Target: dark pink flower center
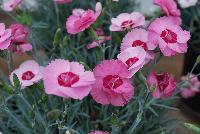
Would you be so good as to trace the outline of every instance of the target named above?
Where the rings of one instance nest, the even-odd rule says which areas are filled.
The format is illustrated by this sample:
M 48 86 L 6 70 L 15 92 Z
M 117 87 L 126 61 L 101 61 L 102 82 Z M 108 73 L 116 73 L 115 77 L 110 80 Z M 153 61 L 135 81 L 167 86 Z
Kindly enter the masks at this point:
M 140 40 L 135 40 L 134 42 L 133 40 L 132 47 L 136 47 L 139 46 L 143 47 L 144 50 L 148 50 L 147 44 L 144 42 Z
M 74 84 L 80 80 L 78 79 L 80 79 L 78 75 L 71 72 L 64 72 L 66 73 L 61 73 L 58 77 L 57 79 L 60 86 L 66 87 L 70 87 Z
M 123 83 L 122 79 L 117 75 L 107 75 L 107 76 L 103 78 L 103 86 L 106 88 L 111 89 L 115 89 L 122 85 Z
M 163 31 L 162 30 L 161 37 L 166 43 L 176 43 L 177 41 L 177 34 L 172 31 L 168 29 L 167 29 Z
M 22 80 L 30 80 L 34 78 L 35 76 L 35 74 L 31 71 L 26 71 L 26 72 L 22 74 Z
M 14 7 L 14 4 L 10 4 L 9 7 L 12 8 Z
M 160 74 L 157 74 L 156 77 L 158 82 L 158 86 L 161 91 L 164 91 L 167 87 L 169 85 L 169 81 L 170 77 L 168 73 L 164 73 Z
M 122 28 L 132 27 L 134 24 L 135 23 L 131 20 L 126 20 L 128 21 L 123 21 L 121 25 Z
M 130 58 L 125 62 L 128 67 L 129 68 L 139 60 L 139 58 L 135 57 L 131 58 Z

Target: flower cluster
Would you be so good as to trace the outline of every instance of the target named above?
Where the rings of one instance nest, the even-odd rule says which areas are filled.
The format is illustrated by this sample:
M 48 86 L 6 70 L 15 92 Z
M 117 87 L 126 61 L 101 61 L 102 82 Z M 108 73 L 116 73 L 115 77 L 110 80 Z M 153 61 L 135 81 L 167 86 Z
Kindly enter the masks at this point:
M 154 51 L 158 46 L 164 56 L 171 56 L 180 53 L 185 53 L 187 50 L 187 42 L 190 38 L 190 32 L 183 30 L 180 25 L 180 12 L 176 4 L 173 0 L 166 1 L 162 0 L 154 0 L 155 4 L 160 6 L 167 16 L 160 17 L 152 21 L 149 26 L 145 26 L 145 18 L 142 14 L 137 12 L 130 13 L 123 13 L 111 19 L 110 31 L 129 31 L 122 40 L 120 53 L 117 55 L 117 59 L 103 61 L 94 68 L 93 71 L 86 71 L 83 65 L 77 62 L 71 62 L 67 60 L 57 59 L 48 64 L 46 67 L 40 67 L 35 61 L 29 61 L 24 63 L 10 75 L 11 82 L 14 73 L 17 75 L 23 88 L 24 88 L 38 82 L 41 78 L 44 82 L 45 93 L 67 98 L 72 98 L 81 100 L 89 94 L 90 94 L 95 101 L 103 105 L 111 104 L 115 106 L 122 106 L 128 103 L 133 98 L 134 92 L 134 87 L 131 78 L 141 69 L 155 57 L 155 53 Z M 97 3 L 95 12 L 92 10 L 74 9 L 72 15 L 67 18 L 66 25 L 68 33 L 75 34 L 82 32 L 89 28 L 96 21 L 102 10 L 101 3 Z M 156 74 L 153 70 L 147 79 L 147 83 L 150 89 L 155 85 L 155 91 L 152 91 L 152 96 L 156 98 L 164 98 L 172 96 L 176 86 L 175 80 L 167 73 Z M 22 25 L 16 24 L 10 26 L 10 29 L 5 30 L 4 25 L 2 25 L 2 41 L 6 43 L 4 48 L 7 48 L 9 43 L 15 44 L 11 48 L 22 52 L 31 49 L 30 44 L 26 43 L 25 36 L 26 38 L 28 32 Z M 88 49 L 93 48 L 111 39 L 111 36 L 105 36 L 102 29 L 98 28 L 96 31 L 97 40 L 87 46 Z
M 22 25 L 20 24 L 12 24 L 10 27 L 11 31 L 12 29 L 11 45 L 10 47 L 11 51 L 16 52 L 22 54 L 28 51 L 31 51 L 32 50 L 32 46 L 27 40 L 28 33 L 28 29 Z
M 23 25 L 19 24 L 14 24 L 10 25 L 10 27 L 6 29 L 4 23 L 0 23 L 0 48 L 1 50 L 8 49 L 12 51 L 12 52 L 16 52 L 21 54 L 26 52 L 27 51 L 31 51 L 32 49 L 32 45 L 27 41 L 28 31 Z

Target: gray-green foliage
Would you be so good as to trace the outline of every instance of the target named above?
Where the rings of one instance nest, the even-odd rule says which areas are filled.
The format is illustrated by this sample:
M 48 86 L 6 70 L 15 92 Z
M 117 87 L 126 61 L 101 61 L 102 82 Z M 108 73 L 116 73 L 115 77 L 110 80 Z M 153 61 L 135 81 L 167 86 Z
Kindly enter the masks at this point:
M 198 3 L 194 6 L 188 8 L 184 8 L 181 10 L 182 16 L 182 22 L 183 26 L 187 29 L 190 29 L 191 35 L 190 44 L 191 46 L 190 45 L 191 50 L 197 54 L 200 54 L 200 44 L 199 46 L 200 41 L 200 37 L 199 33 L 200 29 L 200 9 L 199 11 L 200 7 L 200 3 L 198 0 Z

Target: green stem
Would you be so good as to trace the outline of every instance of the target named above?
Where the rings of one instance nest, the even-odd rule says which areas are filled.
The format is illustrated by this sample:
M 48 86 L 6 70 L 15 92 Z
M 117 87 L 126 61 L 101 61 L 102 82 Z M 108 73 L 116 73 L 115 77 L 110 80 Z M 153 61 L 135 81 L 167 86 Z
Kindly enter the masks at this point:
M 134 122 L 130 128 L 128 132 L 128 133 L 133 134 L 133 133 L 141 121 L 142 120 L 143 110 L 143 106 L 139 101 L 139 112 L 138 112 L 136 120 Z
M 7 56 L 7 63 L 9 71 L 9 75 L 11 73 L 13 69 L 13 65 L 12 52 L 9 50 L 8 49 Z
M 149 97 L 150 93 L 148 90 L 143 104 L 143 108 L 144 108 L 146 104 Z
M 54 2 L 55 11 L 56 15 L 57 27 L 60 27 L 60 22 L 59 17 L 60 19 L 59 14 L 59 10 L 58 5 Z

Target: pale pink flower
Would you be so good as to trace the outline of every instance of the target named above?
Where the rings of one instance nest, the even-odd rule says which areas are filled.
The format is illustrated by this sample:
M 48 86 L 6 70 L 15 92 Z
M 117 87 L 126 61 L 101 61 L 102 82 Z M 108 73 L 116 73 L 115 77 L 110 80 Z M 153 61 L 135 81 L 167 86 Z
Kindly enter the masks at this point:
M 110 31 L 123 31 L 127 29 L 133 29 L 133 28 L 141 26 L 145 24 L 145 17 L 141 14 L 137 12 L 131 12 L 133 13 L 128 14 L 130 13 L 123 13 L 119 14 L 116 18 L 112 18 L 111 21 L 112 23 L 110 27 Z
M 3 3 L 3 9 L 6 11 L 10 12 L 14 10 L 22 1 L 23 0 L 7 0 L 7 1 Z
M 146 56 L 145 60 L 146 58 L 146 64 L 149 60 L 153 59 L 155 54 L 150 50 L 154 50 L 156 47 L 155 45 L 150 42 L 149 43 L 148 35 L 148 31 L 147 31 L 143 29 L 135 29 L 131 31 L 132 32 L 127 33 L 125 37 L 123 38 L 121 46 L 121 52 L 127 49 L 127 48 L 140 46 L 141 47 L 147 52 Z
M 149 41 L 156 46 L 159 45 L 159 47 L 164 56 L 171 56 L 175 55 L 179 53 L 183 53 L 187 52 L 187 42 L 190 38 L 190 32 L 188 31 L 183 30 L 180 26 L 175 24 L 167 17 L 160 17 L 162 18 L 158 18 L 151 23 L 148 29 L 149 29 Z
M 97 19 L 101 13 L 102 9 L 102 6 L 100 2 L 99 1 L 96 5 L 96 9 L 95 13 L 93 10 L 87 9 L 89 10 L 78 9 L 74 9 L 72 15 L 68 17 L 68 18 L 66 22 L 66 28 L 68 33 L 72 34 L 76 34 L 85 30 L 86 29 L 88 29 Z
M 100 131 L 94 131 L 87 134 L 109 134 L 109 133 L 105 131 L 106 132 Z
M 144 66 L 147 53 L 145 51 L 142 47 L 138 46 L 139 47 L 130 47 L 123 51 L 117 56 L 118 60 L 121 60 L 127 67 L 130 72 L 130 75 L 131 77 Z
M 33 84 L 38 82 L 42 77 L 41 76 L 41 71 L 43 67 L 39 66 L 34 60 L 28 60 L 30 61 L 26 61 L 19 66 L 19 68 L 13 71 L 10 76 L 10 80 L 13 85 L 14 85 L 13 76 L 15 74 L 16 74 L 20 82 L 21 86 L 22 89 L 26 88 L 25 87 L 33 85 Z
M 28 51 L 31 51 L 32 50 L 32 46 L 31 44 L 27 42 L 28 30 L 26 27 L 20 24 L 12 24 L 10 27 L 11 31 L 12 29 L 12 34 L 11 41 L 12 45 L 10 46 L 10 50 L 17 53 L 22 54 Z
M 147 83 L 149 87 L 150 90 L 151 88 L 151 87 L 155 85 L 156 87 L 155 91 L 152 91 L 152 96 L 155 98 L 167 98 L 172 96 L 176 88 L 176 83 L 174 78 L 170 76 L 167 72 L 159 73 L 161 74 L 156 74 L 156 72 L 154 71 L 152 72 L 151 72 L 147 79 Z
M 181 93 L 180 93 L 182 97 L 186 99 L 189 98 L 190 98 L 196 95 L 197 92 L 187 88 L 182 88 L 181 91 Z
M 180 19 L 181 14 L 180 10 L 177 8 L 177 4 L 176 4 L 175 0 L 154 0 L 154 4 L 158 5 L 164 12 L 167 16 L 170 16 L 177 21 L 180 26 L 181 23 L 181 17 Z
M 193 6 L 195 6 L 197 4 L 198 0 L 178 0 L 178 2 L 182 8 L 187 8 Z
M 8 48 L 9 47 L 11 43 L 11 38 L 10 40 L 11 34 L 11 29 L 6 29 L 5 24 L 4 23 L 0 23 L 0 50 L 4 50 Z
M 91 94 L 93 98 L 96 102 L 101 104 L 104 105 L 111 104 L 115 106 L 123 106 L 129 102 L 133 96 L 134 92 L 134 88 L 131 83 L 130 77 L 130 73 L 124 63 L 118 60 L 104 60 L 106 61 L 102 61 L 99 65 L 97 65 L 93 71 L 96 79 L 96 81 L 91 91 Z
M 72 0 L 53 0 L 57 3 L 60 4 L 64 4 L 72 2 Z
M 48 94 L 50 94 L 66 98 L 70 97 L 71 98 L 76 99 L 80 99 L 81 100 L 88 95 L 91 90 L 93 84 L 95 80 L 93 73 L 90 71 L 85 71 L 84 67 L 83 65 L 78 63 L 79 62 L 70 62 L 66 60 L 57 59 L 53 61 L 46 67 L 45 67 L 42 73 L 44 83 L 45 91 Z
M 181 90 L 181 96 L 184 98 L 188 98 L 192 97 L 198 93 L 200 92 L 200 82 L 198 78 L 198 77 L 193 74 L 192 74 L 188 77 L 189 76 L 185 76 L 181 78 L 182 82 L 184 82 L 183 87 L 179 90 Z
M 103 30 L 104 29 L 98 28 L 96 30 L 96 36 L 98 39 L 92 42 L 92 43 L 87 45 L 87 47 L 86 45 L 87 49 L 91 49 L 96 47 L 106 42 L 107 41 L 111 40 L 111 36 L 105 36 Z

